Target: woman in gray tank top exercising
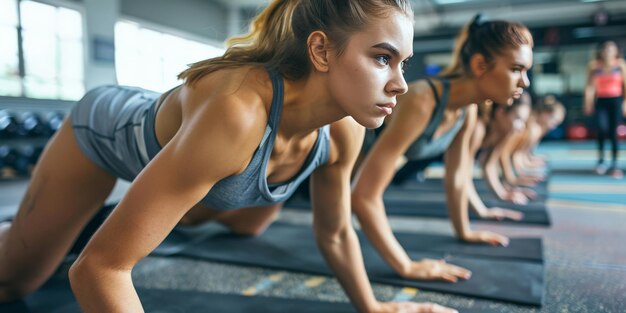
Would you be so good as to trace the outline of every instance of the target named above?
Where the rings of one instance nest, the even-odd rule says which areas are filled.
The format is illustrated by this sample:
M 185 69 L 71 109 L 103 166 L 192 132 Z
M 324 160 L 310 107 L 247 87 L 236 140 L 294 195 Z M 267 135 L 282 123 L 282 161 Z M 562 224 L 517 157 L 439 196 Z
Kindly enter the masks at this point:
M 503 103 L 511 103 L 529 84 L 527 72 L 532 65 L 532 36 L 526 27 L 519 23 L 503 21 L 481 22 L 478 16 L 467 25 L 457 39 L 452 64 L 438 79 L 419 80 L 409 85 L 409 91 L 398 98 L 398 103 L 393 113 L 386 119 L 384 128 L 365 157 L 356 173 L 352 196 L 353 208 L 369 238 L 387 260 L 398 271 L 410 276 L 419 267 L 425 276 L 433 276 L 452 281 L 466 277 L 467 273 L 442 261 L 434 260 L 425 260 L 421 262 L 411 262 L 406 253 L 395 238 L 387 221 L 383 199 L 383 194 L 393 177 L 396 167 L 396 161 L 404 155 L 409 159 L 425 157 L 445 151 L 445 187 L 451 220 L 458 237 L 467 242 L 484 242 L 496 245 L 508 245 L 508 239 L 496 233 L 470 230 L 468 214 L 468 184 L 472 183 L 472 155 L 469 148 L 470 139 L 476 118 L 476 104 L 488 99 Z M 485 210 L 479 214 L 497 218 L 502 211 Z
M 403 0 L 373 0 L 351 1 L 318 0 L 306 1 L 275 0 L 253 21 L 250 34 L 232 39 L 224 56 L 195 63 L 179 76 L 185 83 L 162 96 L 141 89 L 112 86 L 98 88 L 89 92 L 76 106 L 68 120 L 48 145 L 35 171 L 14 222 L 0 224 L 0 302 L 18 298 L 37 290 L 55 270 L 85 224 L 96 212 L 112 189 L 118 176 L 133 181 L 125 196 L 87 244 L 69 271 L 73 291 L 83 312 L 143 312 L 131 278 L 132 268 L 156 247 L 179 222 L 195 223 L 201 220 L 216 219 L 238 233 L 256 234 L 266 227 L 276 212 L 278 204 L 291 194 L 303 177 L 312 173 L 314 229 L 320 250 L 356 308 L 364 312 L 456 312 L 451 309 L 429 303 L 377 301 L 367 278 L 357 238 L 350 217 L 350 174 L 360 149 L 365 127 L 378 128 L 395 103 L 397 96 L 408 91 L 402 73 L 405 62 L 412 54 L 413 29 L 410 2 Z

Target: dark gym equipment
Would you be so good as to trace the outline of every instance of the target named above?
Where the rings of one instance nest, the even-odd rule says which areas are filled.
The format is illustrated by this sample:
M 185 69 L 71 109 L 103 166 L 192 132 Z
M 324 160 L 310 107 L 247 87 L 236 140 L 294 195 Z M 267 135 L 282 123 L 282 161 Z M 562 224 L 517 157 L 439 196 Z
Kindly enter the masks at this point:
M 0 110 L 0 138 L 5 139 L 10 139 L 15 138 L 19 136 L 20 129 L 20 125 L 18 120 L 15 114 L 7 110 Z
M 46 136 L 47 128 L 43 120 L 40 115 L 32 112 L 25 112 L 21 117 L 21 135 L 29 137 L 41 137 Z
M 61 112 L 55 111 L 56 112 L 51 112 L 47 114 L 46 120 L 46 124 L 48 133 L 48 136 L 52 136 L 61 126 L 63 122 L 64 116 L 65 115 Z
M 30 157 L 34 155 L 26 155 L 19 149 L 6 145 L 2 145 L 0 148 L 0 168 L 7 167 L 13 169 L 18 176 L 25 176 L 29 175 L 30 171 L 31 161 Z
M 20 151 L 24 158 L 28 160 L 29 164 L 33 165 L 36 164 L 43 151 L 44 147 L 43 145 L 34 146 L 32 145 L 27 145 L 29 146 L 24 146 Z

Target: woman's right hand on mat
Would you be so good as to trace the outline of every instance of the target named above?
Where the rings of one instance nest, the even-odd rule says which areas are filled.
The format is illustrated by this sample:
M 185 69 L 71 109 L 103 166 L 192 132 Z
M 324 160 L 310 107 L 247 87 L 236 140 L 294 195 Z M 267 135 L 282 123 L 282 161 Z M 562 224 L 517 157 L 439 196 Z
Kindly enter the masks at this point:
M 542 176 L 532 175 L 523 175 L 525 176 L 520 176 L 517 178 L 517 182 L 519 185 L 530 186 L 534 186 L 541 181 L 545 180 Z
M 479 243 L 486 243 L 492 245 L 498 246 L 502 246 L 506 247 L 509 243 L 509 239 L 507 237 L 488 231 L 471 231 L 462 238 L 465 242 Z
M 471 271 L 461 267 L 449 264 L 444 260 L 426 259 L 418 261 L 411 261 L 410 265 L 403 273 L 399 273 L 401 277 L 408 279 L 431 280 L 441 280 L 449 282 L 457 282 L 459 278 L 462 279 L 469 279 L 471 276 Z
M 378 308 L 371 312 L 380 313 L 458 313 L 458 311 L 454 309 L 446 307 L 436 304 L 428 302 L 421 303 L 411 302 L 379 302 Z
M 516 187 L 513 189 L 522 193 L 530 199 L 532 199 L 532 200 L 536 199 L 538 195 L 536 191 L 528 187 Z
M 502 198 L 502 200 L 504 200 L 512 202 L 515 204 L 522 205 L 526 205 L 528 202 L 528 198 L 521 192 L 513 190 L 514 191 L 509 191 L 505 192 Z
M 500 221 L 506 219 L 514 220 L 517 221 L 521 220 L 525 215 L 521 212 L 517 211 L 498 207 L 494 207 L 492 208 L 488 208 L 485 213 L 480 218 L 487 219 L 492 219 Z

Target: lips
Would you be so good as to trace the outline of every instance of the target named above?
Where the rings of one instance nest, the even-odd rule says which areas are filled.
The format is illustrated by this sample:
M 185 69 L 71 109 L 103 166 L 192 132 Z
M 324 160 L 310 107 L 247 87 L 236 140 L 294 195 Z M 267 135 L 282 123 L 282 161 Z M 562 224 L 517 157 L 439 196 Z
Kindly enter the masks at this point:
M 395 103 L 389 102 L 391 103 L 377 104 L 377 106 L 378 108 L 388 115 L 392 113 L 393 109 L 396 105 L 396 103 Z

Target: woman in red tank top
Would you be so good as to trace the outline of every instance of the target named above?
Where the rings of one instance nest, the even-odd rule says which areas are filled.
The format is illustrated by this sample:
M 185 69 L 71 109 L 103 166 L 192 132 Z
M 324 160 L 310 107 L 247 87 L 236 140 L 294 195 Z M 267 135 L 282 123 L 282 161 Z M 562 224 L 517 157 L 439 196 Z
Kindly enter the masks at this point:
M 598 133 L 598 147 L 599 157 L 595 172 L 601 175 L 607 173 L 616 178 L 623 178 L 623 172 L 618 166 L 618 147 L 617 128 L 622 120 L 622 116 L 626 116 L 626 102 L 623 97 L 626 89 L 626 62 L 621 57 L 616 43 L 612 41 L 607 41 L 600 44 L 597 54 L 596 59 L 589 63 L 587 84 L 585 89 L 584 104 L 584 111 L 586 115 L 594 115 Z M 604 139 L 609 137 L 612 147 L 612 161 L 608 167 L 604 162 Z

